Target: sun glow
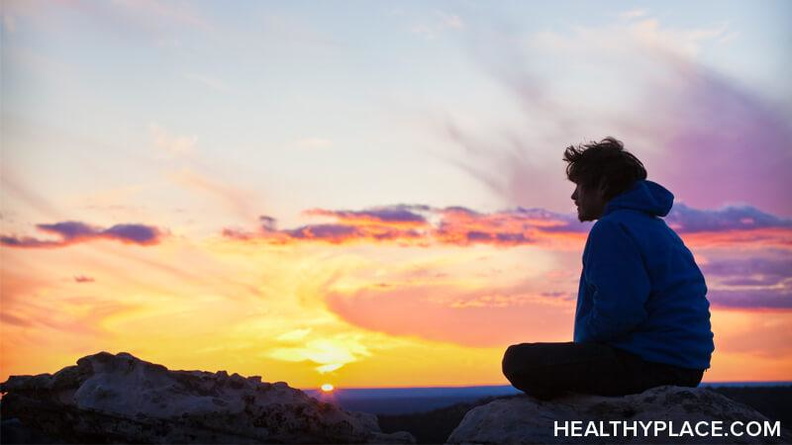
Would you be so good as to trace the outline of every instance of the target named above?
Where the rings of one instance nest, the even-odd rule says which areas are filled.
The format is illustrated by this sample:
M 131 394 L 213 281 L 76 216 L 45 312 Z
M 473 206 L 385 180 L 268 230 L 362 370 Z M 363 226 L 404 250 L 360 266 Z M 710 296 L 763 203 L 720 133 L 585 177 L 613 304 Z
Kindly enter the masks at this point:
M 321 386 L 321 390 L 324 392 L 329 393 L 327 392 L 332 392 L 335 388 L 332 384 L 326 383 L 322 385 Z

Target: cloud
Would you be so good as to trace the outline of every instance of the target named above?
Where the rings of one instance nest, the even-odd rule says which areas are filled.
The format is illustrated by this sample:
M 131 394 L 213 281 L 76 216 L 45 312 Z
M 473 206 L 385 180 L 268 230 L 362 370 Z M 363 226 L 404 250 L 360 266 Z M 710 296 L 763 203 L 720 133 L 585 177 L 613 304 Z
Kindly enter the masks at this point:
M 540 209 L 530 209 L 518 208 L 486 214 L 461 207 L 449 207 L 439 211 L 440 221 L 432 234 L 435 240 L 443 244 L 467 245 L 476 244 L 490 244 L 502 246 L 532 245 L 566 237 L 581 239 L 588 230 L 590 224 L 580 224 L 573 216 L 554 213 Z
M 66 241 L 82 238 L 89 237 L 97 233 L 97 229 L 81 222 L 70 221 L 51 224 L 40 224 L 36 226 L 41 231 L 53 233 L 59 235 Z
M 682 203 L 677 203 L 665 219 L 669 226 L 681 233 L 720 232 L 761 229 L 792 229 L 792 219 L 779 217 L 759 210 L 750 206 L 730 206 L 717 210 L 702 210 L 692 208 Z
M 325 242 L 335 244 L 343 244 L 355 242 L 387 242 L 407 246 L 428 246 L 434 244 L 464 246 L 478 244 L 505 246 L 529 245 L 560 240 L 566 237 L 581 239 L 588 229 L 588 225 L 578 223 L 574 217 L 537 209 L 527 209 L 519 208 L 486 214 L 461 207 L 435 208 L 422 205 L 396 205 L 359 211 L 315 209 L 307 210 L 305 215 L 333 218 L 333 223 L 312 224 L 292 229 L 277 230 L 274 218 L 267 216 L 261 217 L 262 226 L 255 233 L 236 229 L 224 229 L 223 234 L 226 238 L 241 240 L 260 240 L 276 244 L 286 244 L 300 242 Z
M 66 221 L 52 224 L 40 224 L 36 226 L 39 231 L 57 236 L 60 239 L 42 239 L 30 237 L 22 237 L 6 235 L 0 237 L 0 244 L 10 247 L 25 248 L 52 248 L 65 247 L 73 244 L 87 242 L 102 239 L 107 239 L 121 242 L 126 244 L 151 245 L 159 243 L 164 235 L 163 231 L 155 227 L 139 224 L 119 224 L 105 229 L 77 221 Z
M 771 288 L 749 289 L 721 289 L 711 290 L 708 294 L 708 298 L 713 306 L 744 309 L 792 309 L 792 287 L 786 286 L 779 289 Z
M 653 105 L 659 113 L 668 117 L 648 129 L 665 149 L 651 159 L 656 171 L 684 193 L 685 201 L 697 206 L 714 206 L 732 202 L 748 202 L 755 206 L 786 214 L 792 214 L 792 204 L 785 194 L 786 190 L 792 189 L 792 178 L 786 173 L 792 169 L 792 154 L 789 149 L 789 142 L 792 138 L 792 122 L 777 104 L 772 103 L 725 76 L 673 54 L 659 54 L 666 62 L 666 80 L 658 80 L 657 89 L 647 93 L 642 100 Z
M 529 137 L 508 130 L 485 136 L 475 136 L 451 118 L 446 118 L 441 122 L 439 130 L 449 140 L 463 150 L 461 158 L 449 161 L 480 182 L 496 195 L 502 198 L 510 205 L 548 207 L 567 200 L 572 191 L 567 185 L 560 160 L 560 148 L 564 146 L 560 139 L 553 140 L 552 137 Z M 525 82 L 525 85 L 514 85 L 517 100 L 531 111 L 526 111 L 527 115 L 541 114 L 545 116 L 557 116 L 559 121 L 547 125 L 542 131 L 550 131 L 553 126 L 561 120 L 565 113 L 552 111 L 559 108 L 556 104 L 549 103 L 550 99 L 542 96 L 546 94 L 527 86 L 530 82 Z M 556 168 L 552 168 L 546 158 L 547 147 L 559 147 L 558 154 L 553 161 Z M 530 127 L 541 120 L 531 118 L 526 126 Z M 503 82 L 513 82 L 509 78 Z M 525 101 L 519 98 L 525 96 Z
M 520 207 L 488 213 L 483 213 L 464 207 L 435 208 L 423 205 L 394 205 L 363 210 L 343 210 L 311 209 L 304 212 L 308 216 L 331 218 L 333 222 L 307 225 L 292 229 L 278 229 L 275 217 L 260 216 L 261 227 L 255 232 L 227 228 L 222 231 L 226 238 L 243 241 L 257 240 L 277 244 L 288 244 L 302 242 L 324 242 L 334 244 L 387 242 L 407 246 L 453 245 L 462 246 L 485 244 L 507 247 L 559 243 L 569 240 L 582 241 L 592 224 L 581 223 L 571 214 L 562 214 L 536 208 L 528 209 Z M 734 243 L 752 243 L 763 246 L 792 247 L 792 220 L 779 217 L 748 206 L 723 208 L 719 210 L 699 210 L 679 203 L 672 211 L 666 222 L 697 247 Z
M 611 135 L 621 139 L 647 166 L 651 178 L 657 178 L 690 205 L 713 208 L 732 203 L 746 203 L 783 215 L 792 215 L 792 202 L 784 195 L 792 186 L 792 156 L 788 148 L 792 135 L 792 122 L 788 117 L 789 98 L 779 94 L 772 100 L 758 94 L 743 82 L 702 64 L 700 54 L 727 41 L 733 34 L 727 23 L 708 28 L 680 29 L 669 27 L 649 16 L 597 27 L 576 27 L 521 36 L 517 27 L 501 26 L 478 33 L 468 46 L 475 61 L 504 89 L 518 109 L 519 127 L 497 127 L 493 125 L 480 135 L 451 119 L 439 123 L 436 130 L 460 148 L 458 157 L 451 161 L 512 205 L 537 206 L 555 209 L 567 199 L 560 158 L 562 149 L 569 144 Z
M 421 227 L 427 224 L 426 218 L 419 214 L 414 212 L 414 210 L 429 210 L 428 206 L 412 206 L 403 205 L 399 206 L 393 206 L 360 211 L 335 211 L 320 209 L 315 209 L 307 210 L 305 214 L 311 216 L 324 216 L 333 218 L 345 223 L 361 225 L 369 225 L 386 224 L 395 226 L 414 227 Z
M 295 362 L 309 361 L 319 365 L 314 368 L 322 374 L 337 370 L 348 364 L 356 362 L 371 355 L 370 351 L 361 341 L 359 336 L 347 334 L 337 334 L 328 338 L 307 339 L 301 346 L 287 346 L 275 348 L 269 351 L 268 356 L 277 360 Z M 306 333 L 298 338 L 287 338 L 287 343 L 301 340 L 311 333 Z
M 95 282 L 95 279 L 92 277 L 81 275 L 80 276 L 76 276 L 74 277 L 74 281 L 78 283 L 90 283 Z
M 293 230 L 288 230 L 283 232 L 293 239 L 318 240 L 327 241 L 331 243 L 342 243 L 349 240 L 360 240 L 364 239 L 377 240 L 382 240 L 400 238 L 406 238 L 408 234 L 389 229 L 386 227 L 381 230 L 377 228 L 370 230 L 365 230 L 351 225 L 339 224 L 318 224 L 316 225 L 306 226 Z
M 124 242 L 128 242 L 138 244 L 152 244 L 159 241 L 159 230 L 153 227 L 136 224 L 122 224 L 118 225 L 115 225 L 101 232 L 101 235 L 113 239 L 117 239 Z
M 752 246 L 756 248 L 766 248 L 770 247 L 785 248 L 792 248 L 792 219 L 784 218 L 764 212 L 750 206 L 729 206 L 716 210 L 704 210 L 691 208 L 684 204 L 680 203 L 675 205 L 670 214 L 666 218 L 667 223 L 680 234 L 693 246 L 698 247 L 736 245 Z
M 709 298 L 714 306 L 721 307 L 747 309 L 792 309 L 792 261 L 785 252 L 771 252 L 759 256 L 735 258 L 726 258 L 711 260 L 701 265 L 702 271 L 705 275 L 710 289 Z
M 703 272 L 709 277 L 727 278 L 740 277 L 747 279 L 751 278 L 751 285 L 755 285 L 760 284 L 770 286 L 780 284 L 782 281 L 792 279 L 792 260 L 786 255 L 781 255 L 778 257 L 756 257 L 733 259 L 726 259 L 709 261 L 701 266 Z
M 750 249 L 754 250 L 775 249 L 779 249 L 788 250 L 792 249 L 792 230 L 784 228 L 768 228 L 764 229 L 730 230 L 687 233 L 683 233 L 682 236 L 688 246 L 695 249 L 718 248 L 739 248 L 743 250 Z
M 529 338 L 539 341 L 561 341 L 571 336 L 571 322 L 575 302 L 549 298 L 517 289 L 495 288 L 470 291 L 459 286 L 449 285 L 426 284 L 422 285 L 377 286 L 349 292 L 331 292 L 327 299 L 328 308 L 349 323 L 374 331 L 391 335 L 419 337 L 428 340 L 454 343 L 474 347 L 497 347 L 519 342 Z

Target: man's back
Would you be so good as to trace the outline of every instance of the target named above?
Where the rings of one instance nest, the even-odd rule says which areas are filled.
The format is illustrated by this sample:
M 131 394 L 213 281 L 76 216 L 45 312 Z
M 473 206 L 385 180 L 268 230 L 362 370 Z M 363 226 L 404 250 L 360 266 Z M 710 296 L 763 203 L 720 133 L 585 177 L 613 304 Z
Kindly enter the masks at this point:
M 710 357 L 714 348 L 711 331 L 705 281 L 691 253 L 678 236 L 660 217 L 667 215 L 673 203 L 673 195 L 663 187 L 650 181 L 637 181 L 632 188 L 609 201 L 602 216 L 592 229 L 583 256 L 584 269 L 582 275 L 575 326 L 575 342 L 599 341 L 635 354 L 646 360 L 694 369 L 705 369 L 709 367 Z

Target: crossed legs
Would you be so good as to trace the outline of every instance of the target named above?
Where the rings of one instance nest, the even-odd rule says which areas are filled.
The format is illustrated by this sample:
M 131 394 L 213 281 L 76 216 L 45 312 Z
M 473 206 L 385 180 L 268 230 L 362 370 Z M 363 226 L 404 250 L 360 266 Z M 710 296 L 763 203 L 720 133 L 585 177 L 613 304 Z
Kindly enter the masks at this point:
M 656 386 L 673 385 L 695 387 L 701 380 L 704 371 L 645 361 L 636 355 L 604 344 L 594 343 L 527 343 L 509 346 L 503 358 L 503 373 L 515 388 L 535 397 L 546 399 L 556 397 L 567 391 L 572 392 L 613 396 L 637 393 Z

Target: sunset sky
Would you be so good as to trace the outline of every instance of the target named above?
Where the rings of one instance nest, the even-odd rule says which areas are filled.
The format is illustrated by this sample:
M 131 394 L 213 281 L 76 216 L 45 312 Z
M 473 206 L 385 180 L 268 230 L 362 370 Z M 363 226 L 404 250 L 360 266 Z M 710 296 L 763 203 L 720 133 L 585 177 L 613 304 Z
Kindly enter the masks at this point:
M 677 203 L 667 220 L 692 250 L 707 279 L 717 349 L 705 381 L 792 380 L 792 3 L 787 1 L 540 2 L 520 1 L 324 1 L 2 0 L 2 86 L 0 376 L 53 372 L 97 351 L 126 352 L 173 369 L 225 370 L 310 389 L 326 383 L 341 387 L 464 386 L 508 383 L 499 371 L 503 350 L 515 342 L 571 340 L 580 257 L 590 225 L 577 222 L 561 157 L 566 146 L 614 135 L 644 162 L 651 178 L 675 192 Z

